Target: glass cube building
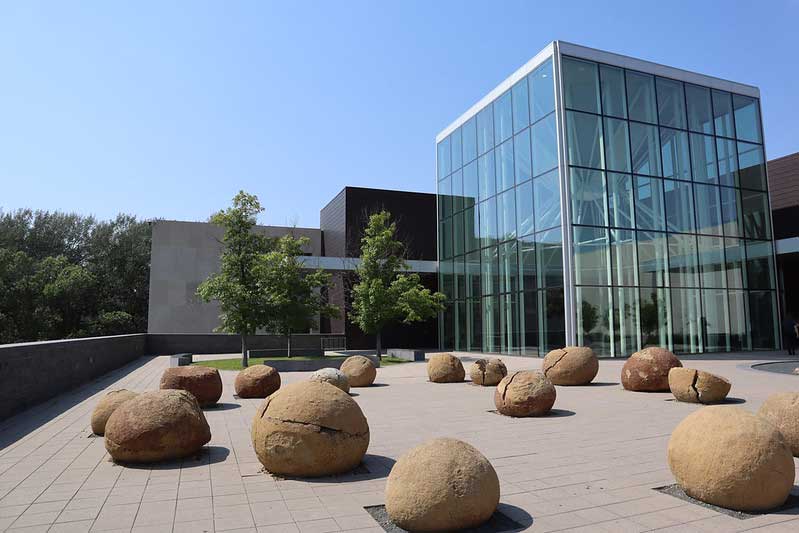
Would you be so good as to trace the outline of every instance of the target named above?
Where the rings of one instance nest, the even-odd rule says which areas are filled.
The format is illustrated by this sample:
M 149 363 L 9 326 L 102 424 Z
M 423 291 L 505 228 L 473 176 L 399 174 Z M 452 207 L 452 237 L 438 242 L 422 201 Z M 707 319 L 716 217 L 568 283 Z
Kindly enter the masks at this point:
M 648 345 L 660 345 L 681 354 L 779 349 L 775 261 L 758 88 L 568 43 L 557 41 L 549 45 L 437 136 L 437 170 L 439 283 L 449 302 L 439 321 L 441 349 L 542 356 L 551 349 L 574 344 L 591 346 L 600 356 L 624 357 Z

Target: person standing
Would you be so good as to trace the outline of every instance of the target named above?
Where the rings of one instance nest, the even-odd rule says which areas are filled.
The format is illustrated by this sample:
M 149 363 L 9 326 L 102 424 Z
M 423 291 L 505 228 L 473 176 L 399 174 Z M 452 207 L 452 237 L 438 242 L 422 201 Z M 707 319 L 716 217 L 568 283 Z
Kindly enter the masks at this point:
M 796 346 L 799 339 L 799 325 L 794 318 L 792 313 L 788 313 L 783 321 L 782 329 L 783 331 L 783 339 L 789 355 L 795 355 Z

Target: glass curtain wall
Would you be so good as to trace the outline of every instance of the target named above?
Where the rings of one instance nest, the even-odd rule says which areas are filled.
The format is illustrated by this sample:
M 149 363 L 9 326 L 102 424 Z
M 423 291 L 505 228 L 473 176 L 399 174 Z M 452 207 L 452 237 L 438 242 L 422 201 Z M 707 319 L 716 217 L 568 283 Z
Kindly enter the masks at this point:
M 536 355 L 564 345 L 565 322 L 562 253 L 562 236 L 553 68 L 551 57 L 437 144 L 439 231 L 440 290 L 447 296 L 446 309 L 439 320 L 441 348 L 455 350 Z

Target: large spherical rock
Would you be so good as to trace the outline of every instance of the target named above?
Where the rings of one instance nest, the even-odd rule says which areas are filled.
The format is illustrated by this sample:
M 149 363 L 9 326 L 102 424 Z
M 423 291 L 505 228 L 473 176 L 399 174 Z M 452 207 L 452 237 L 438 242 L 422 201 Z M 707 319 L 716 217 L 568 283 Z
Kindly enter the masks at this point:
M 767 398 L 757 414 L 771 421 L 783 435 L 794 456 L 799 458 L 799 393 L 792 393 L 791 392 L 774 394 Z
M 542 368 L 545 375 L 556 385 L 587 385 L 596 377 L 599 367 L 599 361 L 591 348 L 570 346 L 564 348 L 551 351 L 545 357 Z
M 668 463 L 677 482 L 689 496 L 707 503 L 739 511 L 762 511 L 772 509 L 784 503 L 793 487 L 794 477 L 794 461 L 787 444 L 777 428 L 767 420 L 739 408 L 728 406 L 712 406 L 702 408 L 685 418 L 672 433 L 668 446 Z
M 407 452 L 394 465 L 387 479 L 385 494 L 386 512 L 396 525 L 408 531 L 451 531 L 478 526 L 488 520 L 496 509 L 500 498 L 500 486 L 496 472 L 488 460 L 475 448 L 461 441 L 449 438 L 437 438 L 429 441 Z
M 445 383 L 460 382 L 464 380 L 465 376 L 465 371 L 460 359 L 448 353 L 439 353 L 431 356 L 427 364 L 427 370 L 430 382 Z
M 694 403 L 715 403 L 723 401 L 731 389 L 731 384 L 727 379 L 701 370 L 679 367 L 672 367 L 669 372 L 668 377 L 669 387 L 672 393 L 678 401 Z
M 347 358 L 342 364 L 340 370 L 348 377 L 350 387 L 366 387 L 372 385 L 376 377 L 377 371 L 373 362 L 367 357 L 355 355 Z
M 143 393 L 125 402 L 114 411 L 106 423 L 105 432 L 105 447 L 114 460 L 124 462 L 147 463 L 189 456 L 199 451 L 211 438 L 210 428 L 196 399 L 191 393 L 181 390 L 161 390 Z
M 356 467 L 361 461 L 368 447 L 370 435 L 367 421 L 359 406 L 349 395 L 330 384 L 311 381 L 303 381 L 283 387 L 264 401 L 258 410 L 252 424 L 252 442 L 259 460 L 269 472 L 282 475 L 309 477 L 325 476 L 346 472 Z
M 244 369 L 237 374 L 234 385 L 236 393 L 240 398 L 265 398 L 280 388 L 281 382 L 280 376 L 277 370 L 272 367 L 265 365 L 254 365 Z
M 625 389 L 633 391 L 652 392 L 658 392 L 669 391 L 668 375 L 671 368 L 683 366 L 678 358 L 670 351 L 659 347 L 648 347 L 632 355 L 625 363 L 622 369 L 621 378 L 622 384 Z
M 103 435 L 105 431 L 105 427 L 108 419 L 115 410 L 123 403 L 137 396 L 137 393 L 124 389 L 109 392 L 102 398 L 96 406 L 91 417 L 91 427 L 94 434 L 99 435 Z
M 217 369 L 201 366 L 181 366 L 169 368 L 164 371 L 160 383 L 160 389 L 174 389 L 185 390 L 193 394 L 201 407 L 216 404 L 222 395 L 222 381 Z
M 490 358 L 486 359 L 477 359 L 470 367 L 469 372 L 471 380 L 475 384 L 485 386 L 496 386 L 507 374 L 507 369 L 504 363 L 499 358 Z
M 543 373 L 536 371 L 519 371 L 506 376 L 499 384 L 495 392 L 495 404 L 498 411 L 502 414 L 515 417 L 541 416 L 549 413 L 556 399 L 556 391 L 554 385 Z
M 330 368 L 324 368 L 314 372 L 309 378 L 311 381 L 330 384 L 336 387 L 346 393 L 348 393 L 350 389 L 350 385 L 347 376 L 338 369 Z

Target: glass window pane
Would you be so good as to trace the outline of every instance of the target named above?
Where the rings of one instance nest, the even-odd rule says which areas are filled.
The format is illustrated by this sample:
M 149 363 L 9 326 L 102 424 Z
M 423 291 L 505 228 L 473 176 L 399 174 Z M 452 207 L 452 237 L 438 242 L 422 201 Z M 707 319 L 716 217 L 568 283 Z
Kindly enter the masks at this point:
M 758 143 L 762 142 L 759 111 L 758 101 L 754 98 L 736 94 L 732 96 L 734 112 L 735 126 L 738 139 Z
M 497 225 L 496 198 L 495 197 L 481 203 L 479 206 L 480 232 L 481 244 L 483 247 L 495 244 L 498 240 Z
M 536 252 L 535 240 L 534 236 L 523 237 L 519 240 L 520 278 L 520 290 L 535 290 L 537 287 Z
M 512 103 L 510 90 L 499 97 L 494 102 L 494 114 L 495 142 L 498 144 L 511 137 L 513 132 L 512 115 Z
M 626 357 L 641 349 L 641 341 L 639 333 L 639 309 L 638 290 L 631 288 L 615 288 L 613 294 L 614 353 L 613 357 Z
M 535 237 L 537 258 L 536 262 L 538 269 L 538 280 L 542 287 L 550 287 L 563 286 L 562 238 L 561 228 L 556 228 L 536 234 Z
M 500 273 L 500 292 L 516 292 L 518 289 L 518 263 L 516 241 L 501 244 L 499 249 L 500 253 L 499 257 Z
M 558 166 L 557 137 L 556 130 L 555 115 L 553 114 L 533 125 L 531 129 L 532 133 L 532 162 L 533 176 L 537 176 Z
M 576 287 L 576 293 L 577 337 L 578 345 L 591 347 L 598 356 L 611 356 L 610 335 L 608 328 L 610 321 L 610 287 Z
M 722 217 L 723 229 L 725 236 L 736 237 L 743 236 L 743 218 L 738 190 L 725 187 L 720 188 L 721 197 Z
M 705 350 L 709 352 L 729 351 L 731 350 L 729 335 L 727 291 L 714 289 L 702 291 L 703 309 L 703 317 L 702 322 L 705 329 Z
M 564 56 L 562 61 L 565 104 L 566 108 L 595 113 L 600 113 L 599 94 L 599 85 L 597 64 L 592 62 L 580 60 Z
M 519 326 L 523 336 L 522 343 L 522 355 L 537 356 L 539 353 L 539 346 L 540 342 L 538 312 L 538 294 L 535 292 L 524 292 L 521 296 L 520 305 L 524 308 L 520 313 L 520 319 L 522 322 Z
M 501 353 L 517 354 L 520 350 L 519 341 L 519 318 L 518 293 L 500 295 L 500 329 L 501 333 L 500 344 Z
M 722 227 L 720 196 L 719 187 L 712 185 L 697 184 L 694 187 L 697 222 L 698 224 L 697 233 L 719 235 L 723 234 Z
M 730 348 L 732 351 L 747 350 L 751 350 L 751 338 L 749 334 L 749 324 L 746 317 L 749 313 L 749 302 L 745 291 L 736 290 L 728 292 L 730 319 Z
M 542 352 L 547 352 L 551 350 L 565 345 L 565 326 L 564 297 L 562 288 L 539 291 L 539 314 L 542 318 Z
M 610 229 L 611 245 L 612 283 L 615 285 L 622 285 L 629 286 L 638 285 L 638 273 L 636 253 L 636 243 L 634 231 L 628 230 Z
M 549 59 L 535 70 L 528 77 L 530 96 L 531 122 L 534 122 L 545 116 L 554 110 L 554 86 L 552 70 L 552 61 Z
M 659 138 L 658 128 L 654 126 L 650 126 L 636 123 L 630 123 L 630 133 L 631 145 L 632 165 L 634 173 L 652 175 L 657 176 L 661 176 L 661 168 Z
M 713 137 L 691 133 L 690 135 L 693 176 L 695 181 L 718 183 L 718 173 L 716 163 L 716 149 Z
M 775 289 L 774 259 L 772 245 L 771 241 L 746 241 L 746 247 L 748 288 L 753 289 Z
M 665 219 L 663 193 L 663 185 L 661 179 L 635 176 L 635 215 L 637 228 L 642 229 L 665 230 Z
M 725 253 L 727 286 L 732 289 L 737 288 L 746 288 L 746 272 L 744 260 L 745 256 L 743 242 L 737 239 L 725 238 Z
M 739 186 L 739 177 L 738 172 L 736 143 L 731 140 L 717 138 L 716 141 L 718 158 L 719 180 L 722 185 L 733 186 Z
M 452 213 L 452 184 L 451 177 L 448 176 L 438 183 L 438 195 L 440 214 L 440 218 L 444 218 L 449 217 Z
M 604 115 L 626 118 L 627 114 L 626 105 L 626 94 L 623 69 L 606 65 L 600 65 L 601 90 L 603 111 Z
M 481 293 L 480 284 L 480 252 L 474 252 L 466 255 L 465 258 L 465 272 L 466 280 L 465 285 L 467 297 L 472 298 L 479 297 Z
M 467 327 L 468 347 L 469 351 L 481 352 L 482 348 L 482 312 L 479 298 L 468 301 L 467 304 Z
M 528 180 L 532 177 L 532 168 L 530 146 L 530 129 L 526 129 L 514 137 L 514 163 L 516 179 L 516 183 L 522 183 Z
M 452 260 L 442 261 L 440 263 L 439 277 L 441 289 L 449 301 L 454 300 L 454 276 L 453 278 L 454 265 Z
M 664 177 L 671 177 L 676 179 L 691 180 L 691 172 L 688 142 L 688 135 L 686 132 L 662 128 L 660 129 L 661 140 L 661 146 L 663 169 L 663 173 Z
M 699 290 L 671 289 L 673 336 L 673 351 L 680 353 L 698 353 L 703 351 L 701 330 L 702 320 L 702 315 Z
M 548 173 L 533 180 L 534 211 L 536 218 L 535 225 L 537 231 L 561 225 L 560 191 L 558 173 L 557 169 Z
M 652 289 L 640 288 L 640 309 L 642 341 L 642 346 L 657 346 L 672 349 L 671 330 L 669 320 L 669 296 L 668 289 Z
M 735 137 L 733 125 L 733 120 L 731 98 L 730 93 L 714 89 L 712 92 L 712 100 L 714 115 L 714 122 L 716 135 L 733 138 Z
M 627 121 L 608 118 L 604 118 L 605 128 L 604 132 L 606 156 L 606 167 L 610 170 L 614 170 L 624 172 L 630 172 L 631 168 L 630 161 L 629 134 Z
M 575 226 L 574 235 L 575 283 L 583 285 L 609 285 L 609 249 L 607 229 Z
M 464 258 L 462 255 L 454 258 L 454 269 L 455 291 L 455 297 L 459 299 L 465 298 L 466 293 L 465 290 L 465 271 Z
M 631 228 L 635 227 L 633 218 L 634 208 L 634 201 L 632 179 L 631 175 L 612 173 L 607 173 L 608 191 L 608 209 L 610 226 L 627 228 Z
M 437 146 L 438 179 L 440 180 L 451 173 L 451 158 L 450 137 L 449 137 L 441 141 Z
M 686 129 L 686 123 L 683 87 L 682 82 L 658 77 L 656 80 L 659 122 L 661 125 L 675 128 Z
M 530 124 L 529 109 L 529 100 L 527 78 L 524 78 L 515 84 L 512 89 L 513 121 L 514 133 L 517 133 L 528 126 Z
M 499 296 L 489 296 L 482 299 L 482 310 L 483 314 L 482 321 L 482 328 L 483 352 L 491 353 L 499 351 L 500 347 L 499 338 L 501 334 L 501 330 L 499 322 Z
M 751 337 L 752 349 L 757 350 L 773 350 L 777 348 L 778 320 L 776 309 L 776 296 L 774 291 L 753 291 L 749 293 L 749 304 L 751 327 Z
M 457 128 L 450 136 L 451 142 L 451 149 L 452 169 L 456 170 L 461 168 L 463 163 L 462 154 L 462 136 L 461 129 Z
M 649 232 L 638 231 L 637 234 L 637 241 L 638 245 L 637 250 L 639 270 L 639 283 L 643 286 L 666 286 L 667 250 L 667 238 L 665 233 Z
M 657 123 L 657 117 L 654 82 L 654 77 L 651 75 L 630 71 L 626 71 L 626 82 L 629 119 L 652 123 Z
M 455 317 L 455 329 L 454 334 L 455 346 L 455 350 L 463 351 L 467 349 L 466 338 L 467 323 L 466 308 L 466 302 L 460 301 L 453 306 L 456 312 Z
M 492 151 L 478 158 L 479 197 L 481 201 L 496 194 L 495 164 L 494 161 L 494 152 Z
M 477 144 L 476 119 L 472 117 L 462 125 L 462 135 L 463 157 L 464 162 L 470 162 L 477 158 Z
M 464 242 L 465 238 L 464 231 L 463 213 L 458 213 L 452 217 L 453 245 L 453 255 L 457 256 L 464 253 Z
M 571 182 L 572 216 L 573 223 L 578 224 L 607 226 L 607 220 L 605 203 L 606 197 L 604 178 L 602 171 L 570 168 Z
M 479 236 L 479 224 L 478 209 L 475 207 L 469 207 L 464 212 L 464 232 L 465 242 L 464 247 L 466 253 L 476 250 L 480 247 Z
M 770 214 L 768 206 L 768 197 L 766 193 L 755 192 L 743 190 L 741 194 L 744 234 L 745 238 L 762 239 L 771 239 L 770 222 Z
M 570 111 L 567 114 L 567 129 L 569 161 L 573 165 L 595 168 L 603 168 L 603 145 L 601 119 L 597 116 Z M 536 138 L 534 133 L 534 151 Z
M 452 209 L 453 213 L 461 212 L 464 207 L 464 202 L 463 193 L 464 189 L 463 178 L 463 174 L 462 170 L 458 170 L 451 175 L 452 191 L 452 202 L 453 200 Z
M 478 201 L 479 185 L 477 163 L 478 162 L 474 161 L 465 166 L 463 169 L 463 183 L 464 205 L 466 207 L 475 205 Z
M 766 190 L 767 186 L 766 173 L 766 168 L 763 154 L 763 150 L 761 146 L 742 142 L 738 142 L 737 145 L 740 170 L 739 169 L 740 183 L 741 187 L 760 190 Z
M 667 231 L 684 232 L 695 232 L 694 219 L 694 210 L 693 191 L 691 183 L 671 180 L 664 180 L 665 203 L 667 227 Z
M 494 147 L 494 135 L 493 112 L 493 105 L 489 105 L 477 114 L 477 140 L 478 154 L 483 154 Z
M 713 123 L 713 117 L 710 92 L 709 88 L 686 84 L 685 87 L 688 117 L 688 127 L 692 131 L 710 134 L 714 134 Z
M 481 252 L 481 269 L 482 295 L 495 294 L 498 292 L 499 281 L 498 264 L 498 249 L 495 245 L 484 249 Z
M 710 288 L 722 288 L 726 287 L 725 278 L 724 239 L 719 237 L 698 236 L 698 248 L 701 282 L 703 287 Z
M 696 237 L 692 235 L 680 235 L 670 234 L 668 237 L 668 244 L 670 280 L 670 285 L 676 287 L 699 287 Z
M 453 245 L 452 238 L 453 240 L 452 229 L 452 218 L 443 220 L 440 226 L 441 238 L 441 243 L 440 252 L 443 259 L 451 258 L 453 255 L 452 249 Z
M 515 188 L 516 194 L 516 202 L 517 224 L 518 234 L 521 236 L 528 235 L 534 231 L 533 191 L 532 182 L 529 181 Z
M 496 177 L 497 193 L 506 190 L 514 185 L 514 170 L 513 141 L 507 141 L 495 149 L 496 169 Z
M 516 238 L 516 220 L 515 197 L 515 190 L 511 189 L 497 196 L 498 232 L 500 240 L 506 240 Z

